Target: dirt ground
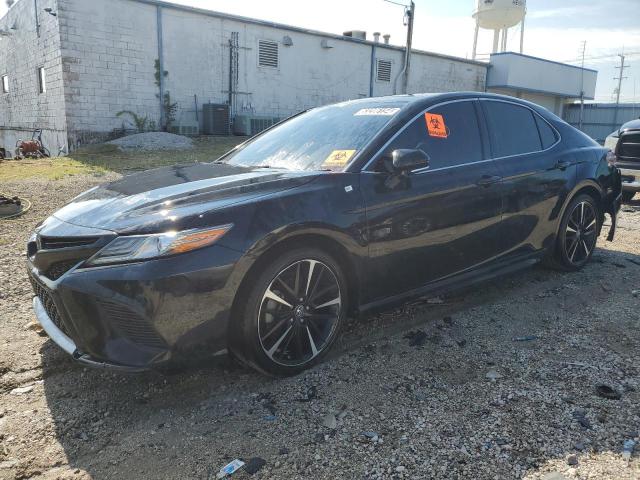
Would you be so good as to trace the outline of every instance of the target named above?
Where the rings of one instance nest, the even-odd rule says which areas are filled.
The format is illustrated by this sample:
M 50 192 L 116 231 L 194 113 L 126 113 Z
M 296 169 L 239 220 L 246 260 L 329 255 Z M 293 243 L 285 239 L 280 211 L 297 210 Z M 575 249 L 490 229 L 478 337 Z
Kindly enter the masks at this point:
M 624 207 L 615 243 L 602 240 L 592 262 L 580 273 L 563 273 L 534 268 L 445 297 L 443 305 L 424 300 L 379 315 L 351 321 L 332 354 L 321 365 L 294 378 L 272 380 L 223 360 L 168 377 L 157 373 L 127 375 L 82 368 L 34 328 L 30 287 L 24 270 L 25 242 L 35 225 L 69 199 L 93 185 L 115 177 L 115 173 L 96 172 L 58 179 L 32 178 L 3 181 L 0 190 L 29 198 L 34 207 L 20 219 L 0 222 L 0 478 L 152 478 L 214 478 L 220 467 L 233 459 L 259 457 L 267 462 L 252 478 L 337 478 L 640 479 L 640 445 L 628 462 L 622 456 L 623 442 L 640 435 L 640 202 Z M 622 395 L 618 400 L 603 399 L 595 393 L 599 384 L 609 385 Z M 233 477 L 251 478 L 240 470 Z

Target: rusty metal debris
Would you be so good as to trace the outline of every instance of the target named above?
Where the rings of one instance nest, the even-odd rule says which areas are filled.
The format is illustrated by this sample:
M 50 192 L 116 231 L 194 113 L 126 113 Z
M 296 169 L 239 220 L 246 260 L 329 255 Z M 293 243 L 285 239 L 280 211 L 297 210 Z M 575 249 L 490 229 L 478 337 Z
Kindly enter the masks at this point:
M 50 157 L 50 151 L 42 144 L 42 130 L 38 129 L 33 132 L 30 140 L 23 140 L 21 139 L 16 142 L 15 155 L 15 159 L 30 158 L 37 158 Z

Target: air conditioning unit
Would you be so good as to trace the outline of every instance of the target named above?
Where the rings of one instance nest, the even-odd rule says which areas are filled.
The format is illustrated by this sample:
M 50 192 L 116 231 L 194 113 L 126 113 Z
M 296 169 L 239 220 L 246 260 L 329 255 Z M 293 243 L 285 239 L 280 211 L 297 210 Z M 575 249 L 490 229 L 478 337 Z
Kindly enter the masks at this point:
M 233 130 L 234 134 L 238 135 L 251 136 L 255 135 L 279 122 L 281 118 L 268 116 L 244 115 L 236 115 L 233 124 Z
M 229 135 L 229 106 L 225 104 L 209 104 L 203 104 L 202 114 L 203 116 L 203 133 L 207 135 Z
M 172 133 L 182 135 L 199 135 L 199 125 L 194 123 L 195 124 L 191 124 L 187 123 L 187 124 L 172 125 L 168 130 Z

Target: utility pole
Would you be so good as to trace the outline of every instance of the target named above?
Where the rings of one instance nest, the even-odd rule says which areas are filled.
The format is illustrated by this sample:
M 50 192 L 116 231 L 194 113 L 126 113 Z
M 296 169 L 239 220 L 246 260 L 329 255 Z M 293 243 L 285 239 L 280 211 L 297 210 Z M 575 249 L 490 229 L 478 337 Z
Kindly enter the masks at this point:
M 391 0 L 383 0 L 389 3 L 402 6 L 404 7 L 404 25 L 407 26 L 407 37 L 404 61 L 404 64 L 402 69 L 394 79 L 393 93 L 397 94 L 397 83 L 401 76 L 403 77 L 402 86 L 402 93 L 406 93 L 407 89 L 410 67 L 411 46 L 412 44 L 413 28 L 415 12 L 415 4 L 412 0 L 408 6 Z
M 410 1 L 410 6 L 406 13 L 408 22 L 407 36 L 405 58 L 405 63 L 403 85 L 403 93 L 407 93 L 408 84 L 410 68 L 411 51 L 412 43 L 413 30 L 415 9 L 415 5 L 414 1 Z
M 38 13 L 38 0 L 34 0 L 34 6 L 35 24 L 37 37 L 40 37 L 40 27 Z
M 620 98 L 621 92 L 622 80 L 628 78 L 623 75 L 625 68 L 629 68 L 629 66 L 625 64 L 625 54 L 619 54 L 620 60 L 620 66 L 614 68 L 621 70 L 620 71 L 619 76 L 614 78 L 614 80 L 618 80 L 618 85 L 616 93 L 616 104 L 614 116 L 614 129 L 618 128 L 618 118 Z
M 582 132 L 583 128 L 583 124 L 584 104 L 584 64 L 586 45 L 586 39 L 582 43 L 582 50 L 581 73 L 581 78 L 580 107 L 579 124 L 579 128 Z

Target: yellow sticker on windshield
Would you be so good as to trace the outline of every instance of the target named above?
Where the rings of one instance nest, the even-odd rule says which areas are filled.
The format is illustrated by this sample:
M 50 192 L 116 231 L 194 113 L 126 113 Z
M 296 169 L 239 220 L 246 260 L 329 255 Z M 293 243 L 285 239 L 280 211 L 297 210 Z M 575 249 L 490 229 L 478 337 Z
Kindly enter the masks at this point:
M 332 168 L 345 166 L 352 157 L 355 154 L 356 150 L 334 150 L 325 160 L 322 165 L 324 167 Z

